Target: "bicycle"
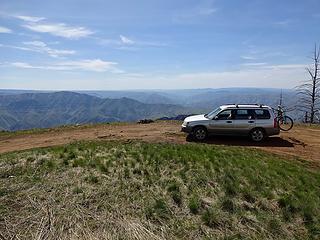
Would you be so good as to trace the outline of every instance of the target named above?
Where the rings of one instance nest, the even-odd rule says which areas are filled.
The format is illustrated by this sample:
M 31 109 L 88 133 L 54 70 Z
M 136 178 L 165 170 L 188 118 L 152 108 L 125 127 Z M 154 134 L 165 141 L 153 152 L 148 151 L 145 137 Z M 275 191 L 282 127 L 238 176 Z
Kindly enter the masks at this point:
M 280 130 L 284 131 L 288 131 L 292 129 L 293 125 L 293 119 L 285 114 L 285 112 L 281 105 L 280 106 L 279 104 L 277 109 L 272 109 L 276 112 L 276 116 L 278 127 L 279 125 Z

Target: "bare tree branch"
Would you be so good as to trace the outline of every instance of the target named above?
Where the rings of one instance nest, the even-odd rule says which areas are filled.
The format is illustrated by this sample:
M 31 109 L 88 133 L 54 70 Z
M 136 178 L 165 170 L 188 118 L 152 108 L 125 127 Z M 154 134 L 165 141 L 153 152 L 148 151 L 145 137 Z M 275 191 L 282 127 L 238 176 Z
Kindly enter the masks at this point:
M 315 45 L 313 55 L 311 58 L 313 62 L 313 67 L 310 67 L 306 68 L 306 70 L 310 78 L 310 79 L 303 82 L 299 86 L 295 87 L 295 88 L 300 99 L 299 103 L 297 107 L 299 109 L 306 112 L 306 116 L 309 115 L 310 117 L 310 123 L 314 123 L 316 117 L 315 117 L 320 108 L 319 106 L 320 104 L 319 102 L 320 98 L 320 79 L 319 74 L 320 68 L 319 64 L 320 52 L 320 45 L 318 48 L 316 43 Z

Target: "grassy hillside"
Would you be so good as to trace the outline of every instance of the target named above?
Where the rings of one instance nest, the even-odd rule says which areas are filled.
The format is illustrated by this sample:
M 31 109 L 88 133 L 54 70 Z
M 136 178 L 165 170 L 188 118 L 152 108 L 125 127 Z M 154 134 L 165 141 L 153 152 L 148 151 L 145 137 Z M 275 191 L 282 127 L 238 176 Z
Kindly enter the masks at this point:
M 178 145 L 168 144 L 151 144 L 135 142 L 87 142 L 58 147 L 0 155 L 0 232 L 5 239 L 15 237 L 22 239 L 183 239 L 320 239 L 320 173 L 295 162 L 286 160 L 263 152 L 236 147 L 222 147 L 199 144 Z

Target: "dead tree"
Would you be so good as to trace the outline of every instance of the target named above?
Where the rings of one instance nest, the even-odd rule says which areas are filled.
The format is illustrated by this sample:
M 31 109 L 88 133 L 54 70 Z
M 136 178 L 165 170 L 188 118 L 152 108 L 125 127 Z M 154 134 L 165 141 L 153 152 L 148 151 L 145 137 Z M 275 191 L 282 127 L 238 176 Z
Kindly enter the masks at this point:
M 319 59 L 320 61 L 320 46 L 318 49 L 316 44 L 315 47 L 312 58 L 313 62 L 313 66 L 311 67 L 306 68 L 307 71 L 310 77 L 310 78 L 297 87 L 297 91 L 299 98 L 299 104 L 298 106 L 300 110 L 308 113 L 309 117 L 309 122 L 311 123 L 315 123 L 315 115 L 320 109 L 320 77 L 319 75 L 320 65 Z

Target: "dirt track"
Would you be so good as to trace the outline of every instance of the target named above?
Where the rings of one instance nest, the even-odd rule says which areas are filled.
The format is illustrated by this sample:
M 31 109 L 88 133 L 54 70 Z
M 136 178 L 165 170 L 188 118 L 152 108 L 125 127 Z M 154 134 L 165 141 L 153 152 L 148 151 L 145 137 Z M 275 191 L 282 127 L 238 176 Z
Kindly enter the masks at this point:
M 61 145 L 81 140 L 130 140 L 137 139 L 149 142 L 169 142 L 183 144 L 188 143 L 186 135 L 180 132 L 180 123 L 172 121 L 162 121 L 150 124 L 137 124 L 101 125 L 82 127 L 59 128 L 50 130 L 42 133 L 26 134 L 21 134 L 9 136 L 0 136 L 0 153 L 3 153 L 34 148 Z M 300 126 L 296 126 L 291 131 L 283 133 L 280 136 L 272 137 L 261 143 L 257 144 L 252 142 L 245 138 L 223 137 L 213 137 L 208 140 L 207 144 L 240 146 L 258 148 L 266 151 L 284 155 L 296 156 L 309 161 L 313 165 L 320 166 L 320 129 L 314 129 Z

